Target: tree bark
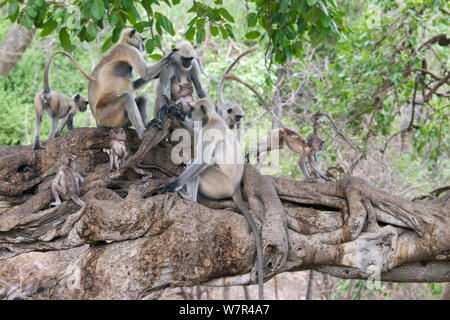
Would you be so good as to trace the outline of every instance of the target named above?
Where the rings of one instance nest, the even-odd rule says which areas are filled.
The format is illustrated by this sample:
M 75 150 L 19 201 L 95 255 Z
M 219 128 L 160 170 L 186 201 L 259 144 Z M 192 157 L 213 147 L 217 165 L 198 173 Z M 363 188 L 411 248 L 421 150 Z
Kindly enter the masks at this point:
M 0 147 L 0 200 L 13 206 L 0 211 L 0 260 L 31 251 L 61 250 L 89 244 L 89 248 L 52 280 L 51 293 L 54 299 L 123 299 L 158 298 L 164 288 L 200 285 L 219 286 L 256 284 L 257 280 L 255 269 L 256 246 L 245 219 L 230 200 L 216 201 L 201 198 L 198 203 L 182 199 L 176 194 L 155 195 L 157 190 L 183 171 L 183 166 L 176 166 L 169 160 L 173 144 L 164 138 L 174 129 L 175 120 L 167 119 L 164 130 L 151 128 L 140 143 L 133 130 L 127 129 L 128 143 L 134 154 L 120 171 L 109 173 L 108 156 L 102 151 L 109 146 L 108 130 L 104 129 L 79 128 L 44 143 L 45 149 L 32 151 L 30 146 Z M 423 282 L 450 281 L 450 266 L 449 197 L 414 202 L 388 194 L 353 176 L 336 182 L 310 183 L 262 175 L 247 163 L 244 173 L 242 190 L 262 234 L 263 242 L 265 281 L 284 271 L 315 270 L 343 278 Z M 86 204 L 82 209 L 71 201 L 65 201 L 61 206 L 49 209 L 51 180 L 56 171 L 59 157 L 63 152 L 78 155 L 78 170 L 86 180 L 81 186 L 81 197 Z M 140 163 L 152 168 L 154 178 L 143 183 L 130 167 Z
M 35 31 L 35 27 L 30 30 L 21 25 L 14 23 L 8 32 L 1 45 L 0 46 L 0 74 L 5 76 L 9 74 L 14 68 L 27 48 L 31 42 L 33 38 Z

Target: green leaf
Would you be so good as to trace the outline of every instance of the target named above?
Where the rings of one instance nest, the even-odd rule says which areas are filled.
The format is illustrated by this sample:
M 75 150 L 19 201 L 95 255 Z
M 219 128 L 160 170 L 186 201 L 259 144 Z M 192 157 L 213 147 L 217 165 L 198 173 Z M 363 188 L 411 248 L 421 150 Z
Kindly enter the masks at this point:
M 157 20 L 163 28 L 173 36 L 175 34 L 173 26 L 171 22 L 166 16 L 162 15 L 158 15 Z
M 184 35 L 187 40 L 192 41 L 195 35 L 195 32 L 196 30 L 194 26 L 190 26 L 188 30 L 184 33 L 186 34 Z
M 122 31 L 122 27 L 118 26 L 115 28 L 114 29 L 112 35 L 112 41 L 115 43 L 119 40 L 121 31 Z
M 252 31 L 250 32 L 249 32 L 244 36 L 248 39 L 255 39 L 259 37 L 260 36 L 260 32 L 258 31 Z
M 24 25 L 27 29 L 31 29 L 33 26 L 33 22 L 32 18 L 28 15 L 26 15 L 22 21 L 23 27 Z
M 219 30 L 217 26 L 212 26 L 210 29 L 211 33 L 213 36 L 217 36 L 219 32 Z
M 8 8 L 8 19 L 9 17 L 11 21 L 15 21 L 19 12 L 19 6 L 17 2 L 15 1 L 11 2 L 10 1 Z
M 133 6 L 133 0 L 123 0 L 121 1 L 124 7 L 124 8 L 129 9 Z
M 46 36 L 50 34 L 58 25 L 58 24 L 55 20 L 51 20 L 45 23 L 43 28 L 40 34 L 41 37 Z
M 331 22 L 331 17 L 327 15 L 323 12 L 322 13 L 320 18 L 322 26 L 324 26 L 326 28 L 330 26 Z
M 197 28 L 196 38 L 196 42 L 199 43 L 203 42 L 204 38 L 205 40 L 205 35 L 206 33 L 204 28 L 203 27 L 198 29 Z
M 313 6 L 317 1 L 318 0 L 307 0 L 307 2 L 309 6 Z
M 217 10 L 219 10 L 221 15 L 222 15 L 222 17 L 229 21 L 233 23 L 234 21 L 234 19 L 230 14 L 225 8 L 222 7 Z
M 251 28 L 255 26 L 257 21 L 257 14 L 254 12 L 253 12 L 249 14 L 247 18 L 248 23 L 248 27 Z
M 159 35 L 155 35 L 154 41 L 155 41 L 156 46 L 160 48 L 162 47 L 161 43 L 161 39 Z
M 111 36 L 107 38 L 104 42 L 101 48 L 101 51 L 104 52 L 110 48 L 113 42 L 112 41 L 112 36 Z
M 45 4 L 45 0 L 35 0 L 34 3 L 39 7 L 43 7 Z
M 182 0 L 172 0 L 172 4 L 174 5 L 178 5 L 181 1 Z
M 87 38 L 88 42 L 94 40 L 97 34 L 97 30 L 96 26 L 92 23 L 90 23 L 87 28 Z
M 59 37 L 62 47 L 67 51 L 71 51 L 71 46 L 70 37 L 66 27 L 63 27 L 60 31 L 59 33 Z
M 36 8 L 36 7 L 31 6 L 27 6 L 26 9 L 27 14 L 31 17 L 34 18 L 36 17 L 38 12 Z
M 161 60 L 163 57 L 161 54 L 152 54 L 148 56 L 150 57 L 150 58 L 157 61 Z
M 148 54 L 149 52 L 149 54 L 153 52 L 155 48 L 155 44 L 153 40 L 152 39 L 148 39 L 145 44 L 145 47 Z
M 321 14 L 321 12 L 318 8 L 314 7 L 311 9 L 303 14 L 303 18 L 308 22 L 312 24 L 316 23 L 319 19 Z
M 91 8 L 91 13 L 93 18 L 97 20 L 101 19 L 103 16 L 105 11 L 104 4 L 102 0 L 92 0 L 90 10 Z
M 111 27 L 115 27 L 117 24 L 119 20 L 119 18 L 117 14 L 112 14 L 108 16 L 108 20 Z

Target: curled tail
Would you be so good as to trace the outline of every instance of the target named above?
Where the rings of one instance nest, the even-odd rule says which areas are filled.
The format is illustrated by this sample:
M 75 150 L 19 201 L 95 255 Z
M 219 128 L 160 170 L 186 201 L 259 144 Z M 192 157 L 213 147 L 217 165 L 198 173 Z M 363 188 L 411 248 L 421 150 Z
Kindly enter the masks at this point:
M 238 186 L 232 196 L 234 203 L 236 204 L 247 220 L 253 233 L 255 238 L 257 251 L 258 273 L 259 296 L 259 300 L 264 300 L 264 294 L 263 290 L 264 282 L 264 273 L 263 260 L 262 245 L 262 241 L 260 233 L 252 216 L 250 212 L 244 203 L 241 191 L 239 186 Z
M 48 75 L 51 62 L 55 56 L 59 54 L 63 54 L 69 58 L 85 78 L 89 80 L 93 81 L 97 80 L 87 75 L 84 71 L 80 66 L 70 54 L 64 51 L 60 50 L 53 52 L 49 58 L 47 59 L 44 71 L 44 93 L 49 93 L 50 91 Z

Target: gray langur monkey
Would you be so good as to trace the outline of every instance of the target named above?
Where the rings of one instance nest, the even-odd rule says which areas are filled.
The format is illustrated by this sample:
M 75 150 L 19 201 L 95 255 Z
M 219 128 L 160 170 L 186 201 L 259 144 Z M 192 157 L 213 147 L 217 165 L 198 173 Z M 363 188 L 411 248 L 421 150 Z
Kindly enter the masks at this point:
M 144 50 L 143 42 L 144 38 L 132 28 L 126 28 L 122 33 L 118 44 L 105 56 L 101 60 L 94 69 L 91 76 L 97 79 L 94 81 L 89 81 L 89 100 L 91 110 L 97 122 L 98 126 L 111 127 L 119 127 L 133 125 L 137 132 L 139 138 L 142 138 L 147 126 L 149 115 L 149 109 L 148 100 L 145 96 L 141 96 L 135 99 L 133 91 L 143 84 L 159 75 L 162 70 L 168 65 L 171 60 L 170 54 L 152 66 L 147 66 L 143 58 L 142 54 Z M 137 72 L 142 78 L 133 82 L 133 71 Z
M 57 173 L 52 183 L 51 190 L 54 197 L 55 201 L 50 204 L 50 206 L 57 206 L 61 204 L 60 196 L 64 200 L 68 200 L 72 199 L 74 202 L 80 206 L 84 206 L 85 203 L 79 198 L 80 191 L 79 188 L 79 183 L 84 181 L 81 175 L 75 171 L 76 167 L 76 156 L 71 154 L 63 154 L 60 159 L 60 165 Z
M 197 202 L 197 194 L 213 199 L 220 199 L 231 198 L 246 218 L 255 237 L 257 253 L 259 296 L 263 300 L 263 267 L 262 244 L 260 233 L 243 199 L 240 187 L 243 175 L 243 155 L 239 142 L 232 131 L 230 131 L 224 119 L 220 116 L 217 106 L 208 98 L 203 98 L 191 104 L 185 120 L 191 123 L 194 130 L 194 147 L 198 154 L 187 166 L 186 170 L 176 179 L 159 192 L 160 194 L 177 191 L 182 197 Z M 200 128 L 194 124 L 197 122 L 202 124 Z
M 144 96 L 135 98 L 134 91 L 141 86 L 158 76 L 171 60 L 171 54 L 161 60 L 152 66 L 148 66 L 143 57 L 144 47 L 143 42 L 145 39 L 134 28 L 127 28 L 122 31 L 118 44 L 106 55 L 101 59 L 92 72 L 91 76 L 87 76 L 86 73 L 79 68 L 85 78 L 89 80 L 88 89 L 88 98 L 91 111 L 99 127 L 121 127 L 133 125 L 136 130 L 139 138 L 142 138 L 147 127 L 149 115 L 149 110 L 148 99 Z M 57 53 L 63 53 L 67 56 L 77 65 L 74 59 L 67 52 L 61 51 Z M 133 81 L 133 72 L 137 72 L 141 78 Z
M 54 89 L 50 89 L 49 82 L 49 71 L 52 59 L 58 54 L 67 54 L 63 51 L 56 51 L 47 59 L 44 71 L 44 90 L 35 94 L 34 101 L 36 115 L 34 141 L 32 149 L 34 150 L 43 148 L 40 141 L 40 134 L 42 119 L 44 112 L 51 118 L 52 124 L 51 130 L 47 138 L 50 139 L 60 135 L 60 134 L 66 125 L 69 131 L 74 128 L 73 121 L 74 116 L 79 112 L 85 112 L 87 109 L 88 100 L 83 96 L 79 94 L 75 94 L 72 98 Z M 74 61 L 75 66 L 83 73 L 79 65 Z M 58 127 L 59 120 L 62 120 L 60 126 Z
M 194 88 L 199 98 L 203 98 L 207 96 L 205 91 L 201 82 L 199 65 L 196 57 L 196 53 L 192 45 L 187 41 L 180 41 L 172 51 L 170 64 L 160 73 L 153 113 L 154 118 L 151 123 L 162 129 L 164 118 L 169 106 L 173 104 L 180 104 L 182 117 L 184 117 L 189 108 L 188 104 L 194 101 L 193 94 Z M 181 119 L 180 115 L 176 118 Z
M 230 129 L 234 129 L 236 126 L 237 132 L 237 137 L 240 142 L 241 130 L 241 121 L 245 114 L 243 109 L 240 105 L 236 104 L 225 103 L 219 108 L 219 112 L 222 117 L 225 121 L 227 125 Z

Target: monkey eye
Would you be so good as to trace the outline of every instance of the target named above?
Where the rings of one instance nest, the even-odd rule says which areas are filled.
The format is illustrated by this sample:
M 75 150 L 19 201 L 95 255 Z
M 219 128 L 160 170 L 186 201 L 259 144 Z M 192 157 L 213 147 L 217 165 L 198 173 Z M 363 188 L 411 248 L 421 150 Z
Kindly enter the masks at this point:
M 232 113 L 233 109 L 231 108 L 227 110 L 227 113 L 230 113 L 228 114 Z

